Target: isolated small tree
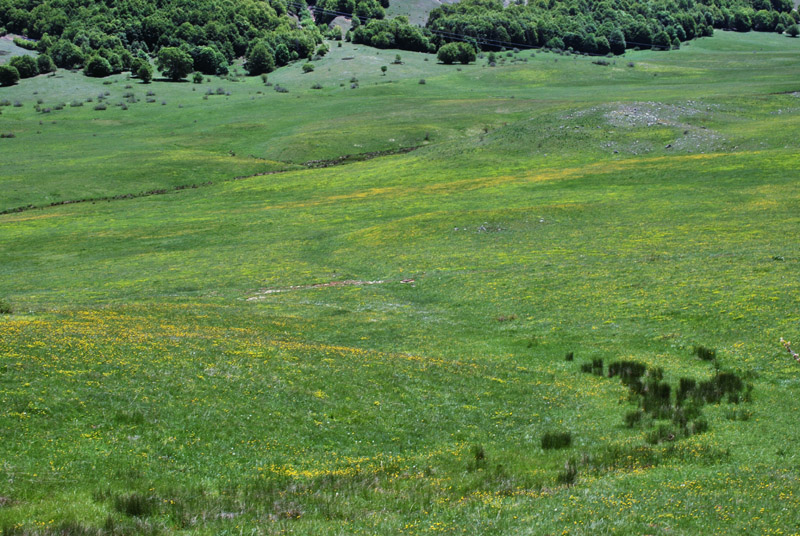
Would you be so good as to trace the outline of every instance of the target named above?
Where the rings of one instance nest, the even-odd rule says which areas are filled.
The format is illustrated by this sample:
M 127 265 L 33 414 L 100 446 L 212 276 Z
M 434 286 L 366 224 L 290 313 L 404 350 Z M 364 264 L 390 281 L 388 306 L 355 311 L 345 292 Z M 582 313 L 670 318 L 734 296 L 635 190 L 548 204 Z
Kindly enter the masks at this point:
M 12 57 L 9 61 L 9 65 L 10 65 L 18 70 L 20 78 L 29 78 L 39 74 L 37 63 L 33 56 L 25 55 L 27 56 L 18 56 Z
M 437 58 L 444 64 L 452 64 L 458 61 L 464 65 L 476 60 L 476 54 L 474 48 L 467 43 L 459 42 L 452 42 L 444 45 L 440 48 L 437 54 Z
M 138 76 L 138 71 L 141 66 L 145 61 L 147 61 L 139 57 L 136 57 L 132 59 L 132 60 L 130 68 L 131 74 L 133 77 Z
M 227 61 L 223 55 L 215 48 L 207 46 L 201 46 L 195 48 L 191 53 L 193 60 L 195 70 L 207 75 L 216 75 L 227 74 L 228 70 Z
M 608 35 L 607 39 L 610 46 L 611 52 L 616 55 L 620 55 L 625 53 L 626 43 L 624 35 L 622 31 L 618 28 L 614 28 Z
M 39 73 L 49 73 L 55 70 L 56 67 L 49 55 L 45 54 L 40 54 L 36 60 Z
M 250 75 L 258 75 L 270 72 L 275 69 L 275 58 L 268 48 L 264 43 L 257 43 L 247 52 L 245 67 Z
M 282 66 L 287 65 L 291 58 L 291 54 L 286 44 L 280 43 L 275 47 L 274 60 L 277 66 Z M 359 20 L 357 18 L 353 19 L 354 23 Z
M 383 75 L 385 76 L 388 69 L 389 68 L 385 65 L 382 65 L 380 69 Z
M 448 65 L 452 64 L 456 62 L 458 57 L 458 47 L 456 42 L 444 44 L 438 51 L 437 54 L 437 59 L 441 62 Z
M 459 48 L 458 61 L 463 64 L 468 64 L 476 60 L 476 52 L 474 47 L 468 43 L 463 43 L 458 43 Z
M 193 71 L 193 62 L 190 55 L 177 47 L 164 47 L 159 51 L 157 59 L 157 67 L 170 79 L 174 81 L 180 80 L 184 78 Z
M 86 64 L 84 68 L 84 75 L 91 77 L 105 77 L 112 74 L 112 68 L 108 60 L 100 56 L 93 56 Z
M 18 70 L 14 67 L 10 65 L 0 65 L 0 86 L 11 86 L 17 83 L 20 78 Z
M 137 69 L 136 74 L 144 84 L 148 84 L 152 81 L 153 75 L 153 69 L 149 62 L 143 60 Z

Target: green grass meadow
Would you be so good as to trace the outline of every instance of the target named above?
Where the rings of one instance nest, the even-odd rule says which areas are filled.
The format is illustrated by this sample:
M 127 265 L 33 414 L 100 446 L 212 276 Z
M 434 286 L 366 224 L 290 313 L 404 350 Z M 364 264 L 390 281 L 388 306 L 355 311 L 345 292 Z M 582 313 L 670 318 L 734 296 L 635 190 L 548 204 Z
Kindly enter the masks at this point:
M 800 150 L 800 40 L 775 35 L 718 33 L 671 52 L 632 51 L 602 67 L 589 58 L 528 51 L 500 55 L 502 63 L 443 66 L 433 56 L 342 44 L 304 74 L 299 63 L 269 74 L 269 87 L 258 78 L 212 79 L 201 84 L 157 82 L 145 86 L 123 75 L 96 80 L 62 70 L 0 90 L 0 135 L 0 179 L 0 305 L 12 311 L 0 315 L 0 531 L 4 534 L 520 534 L 800 534 L 800 367 L 778 341 L 800 339 Z M 682 377 L 705 381 L 728 371 L 752 386 L 751 396 L 703 405 L 706 432 L 652 438 L 670 419 L 625 426 L 638 401 L 618 379 L 582 372 L 582 365 L 601 358 L 605 364 L 630 359 L 661 370 L 674 390 Z M 542 448 L 546 433 L 570 433 L 568 447 Z M 312 169 L 307 162 L 381 152 L 329 167 Z M 717 350 L 713 363 L 694 356 L 699 345 Z M 108 109 L 95 110 L 101 93 Z

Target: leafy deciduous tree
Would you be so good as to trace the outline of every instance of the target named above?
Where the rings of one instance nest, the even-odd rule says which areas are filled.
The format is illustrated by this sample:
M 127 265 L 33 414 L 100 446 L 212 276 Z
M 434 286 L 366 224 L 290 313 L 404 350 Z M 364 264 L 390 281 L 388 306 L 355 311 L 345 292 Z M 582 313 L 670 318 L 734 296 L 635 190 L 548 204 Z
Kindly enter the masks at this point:
M 186 52 L 176 47 L 164 47 L 159 51 L 157 59 L 157 66 L 170 80 L 177 81 L 183 79 L 193 71 L 193 62 L 191 56 Z

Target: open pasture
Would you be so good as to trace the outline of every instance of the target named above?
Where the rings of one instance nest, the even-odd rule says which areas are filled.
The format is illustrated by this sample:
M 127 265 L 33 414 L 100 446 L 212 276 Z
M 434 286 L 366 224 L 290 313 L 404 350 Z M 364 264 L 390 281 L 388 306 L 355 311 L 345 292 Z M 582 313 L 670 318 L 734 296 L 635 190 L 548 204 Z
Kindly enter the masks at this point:
M 61 72 L 0 91 L 0 98 L 24 103 L 0 108 L 1 143 L 0 209 L 36 207 L 0 216 L 0 296 L 13 312 L 0 315 L 0 524 L 3 534 L 800 534 L 800 461 L 797 456 L 800 367 L 777 341 L 800 333 L 798 141 L 798 41 L 775 35 L 716 34 L 669 53 L 631 52 L 608 67 L 592 64 L 591 59 L 522 51 L 498 65 L 440 66 L 423 55 L 401 52 L 403 65 L 391 65 L 395 52 L 343 45 L 305 75 L 298 64 L 270 73 L 269 82 L 290 89 L 279 94 L 256 78 L 145 86 L 118 76 L 108 84 Z M 642 400 L 608 372 L 608 364 L 625 360 L 660 369 L 675 396 L 681 377 L 702 383 L 729 373 L 751 389 L 702 405 L 685 434 L 677 418 L 628 417 Z M 317 170 L 303 163 L 380 150 L 385 155 Z M 45 114 L 33 110 L 38 100 L 68 105 Z M 97 95 L 107 90 L 107 110 L 93 110 Z M 716 350 L 716 360 L 701 360 L 700 347 Z M 592 360 L 603 360 L 604 377 L 592 372 Z M 122 109 L 125 91 L 140 99 Z

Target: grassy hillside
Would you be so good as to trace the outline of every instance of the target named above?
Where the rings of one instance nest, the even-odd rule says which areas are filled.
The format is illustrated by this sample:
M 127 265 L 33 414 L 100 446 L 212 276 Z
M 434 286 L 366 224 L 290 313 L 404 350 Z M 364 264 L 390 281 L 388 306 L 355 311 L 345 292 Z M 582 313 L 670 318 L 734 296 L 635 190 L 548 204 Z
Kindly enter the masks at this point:
M 307 75 L 294 65 L 271 73 L 269 82 L 290 89 L 280 94 L 253 77 L 234 82 L 133 84 L 120 75 L 108 85 L 64 72 L 1 90 L 0 96 L 24 105 L 2 107 L 0 150 L 0 208 L 38 207 L 0 216 L 0 297 L 12 312 L 0 315 L 0 525 L 4 534 L 187 533 L 342 534 L 790 534 L 798 532 L 797 411 L 800 367 L 777 342 L 798 332 L 798 112 L 797 56 L 800 42 L 776 35 L 717 34 L 671 53 L 633 52 L 605 67 L 584 58 L 524 52 L 491 66 L 438 66 L 430 56 L 402 52 L 403 65 L 392 65 L 396 51 L 337 47 Z M 676 418 L 624 423 L 641 400 L 616 379 L 580 371 L 593 360 L 633 360 L 662 371 L 674 398 L 680 378 L 711 382 L 729 372 L 753 390 L 700 406 L 685 434 Z M 419 149 L 321 169 L 305 169 L 304 162 L 414 146 Z M 108 110 L 93 110 L 95 102 L 39 114 L 33 108 L 107 92 Z M 51 206 L 53 202 L 134 194 L 158 188 L 159 195 Z M 542 448 L 547 433 L 570 433 L 569 447 Z M 716 362 L 697 358 L 698 346 L 716 350 Z M 130 90 L 140 102 L 114 107 Z
M 392 18 L 398 16 L 405 16 L 409 18 L 409 22 L 413 25 L 424 26 L 427 21 L 430 11 L 444 4 L 455 3 L 451 0 L 442 1 L 438 0 L 396 0 L 390 4 L 386 11 L 387 18 Z

